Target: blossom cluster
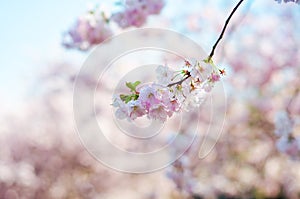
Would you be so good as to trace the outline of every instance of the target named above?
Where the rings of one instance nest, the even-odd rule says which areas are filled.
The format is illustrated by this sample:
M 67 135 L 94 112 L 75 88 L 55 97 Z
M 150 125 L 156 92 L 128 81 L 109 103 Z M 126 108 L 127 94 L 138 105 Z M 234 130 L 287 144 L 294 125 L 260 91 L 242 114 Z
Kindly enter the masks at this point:
M 127 28 L 131 26 L 139 27 L 143 25 L 146 21 L 148 16 L 151 15 L 159 14 L 166 3 L 162 0 L 126 0 L 125 2 L 124 9 L 121 11 L 112 14 L 111 19 L 119 25 L 119 27 L 123 28 Z
M 214 69 L 205 77 L 204 73 L 206 69 L 196 59 L 186 60 L 182 68 L 177 72 L 166 66 L 159 65 L 156 70 L 157 81 L 153 83 L 139 86 L 141 82 L 137 81 L 133 83 L 127 81 L 126 85 L 130 90 L 131 94 L 122 94 L 113 98 L 113 106 L 117 108 L 115 114 L 118 119 L 127 119 L 132 120 L 145 115 L 150 119 L 158 120 L 163 122 L 174 113 L 184 110 L 188 111 L 197 107 L 199 107 L 204 100 L 207 93 L 213 88 L 214 84 L 220 80 L 220 75 L 225 75 L 225 71 L 217 69 L 217 67 L 210 62 L 213 66 Z M 208 62 L 207 60 L 202 63 Z
M 75 24 L 64 34 L 63 41 L 63 45 L 67 48 L 76 48 L 80 50 L 88 50 L 93 46 L 101 43 L 108 38 L 113 35 L 113 29 L 110 24 L 112 20 L 114 22 L 121 28 L 124 29 L 132 26 L 139 27 L 146 23 L 147 17 L 151 15 L 155 15 L 160 13 L 165 4 L 164 0 L 126 0 L 122 6 L 123 9 L 108 16 L 101 10 L 99 8 L 89 11 L 78 18 Z
M 284 0 L 285 3 L 292 2 L 299 4 L 300 4 L 300 0 Z M 279 3 L 283 2 L 281 1 L 283 0 L 274 0 L 277 1 Z
M 293 159 L 299 159 L 300 155 L 300 137 L 297 137 L 293 135 L 294 122 L 286 111 L 283 111 L 276 114 L 275 123 L 275 134 L 280 137 L 276 144 L 277 147 L 279 151 L 289 156 Z
M 113 34 L 112 30 L 111 30 L 107 21 L 103 15 L 97 12 L 88 12 L 78 18 L 74 26 L 66 33 L 63 39 L 63 45 L 67 48 L 77 48 L 81 50 L 86 50 L 93 46 L 102 42 Z

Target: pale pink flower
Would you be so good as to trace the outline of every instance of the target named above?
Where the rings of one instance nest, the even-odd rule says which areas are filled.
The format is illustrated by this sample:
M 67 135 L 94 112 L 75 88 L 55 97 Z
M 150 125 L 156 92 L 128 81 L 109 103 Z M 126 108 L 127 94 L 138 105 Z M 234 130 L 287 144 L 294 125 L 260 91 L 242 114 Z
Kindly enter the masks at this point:
M 188 111 L 191 110 L 195 109 L 193 108 L 197 108 L 204 102 L 207 93 L 202 89 L 196 89 L 192 91 L 191 91 L 189 95 L 188 94 L 183 104 L 183 108 Z
M 116 23 L 122 28 L 126 28 L 132 26 L 139 27 L 143 25 L 146 21 L 147 17 L 147 13 L 139 8 L 132 7 L 134 8 L 129 7 L 123 11 L 115 13 L 111 16 L 111 20 L 112 20 Z
M 94 14 L 88 13 L 78 18 L 77 22 L 75 24 L 66 34 L 64 38 L 63 45 L 68 48 L 77 48 L 81 50 L 86 50 L 90 48 L 92 46 L 101 43 L 112 35 L 112 31 L 105 20 L 102 16 L 97 16 Z
M 189 94 L 190 90 L 189 84 L 185 82 L 183 82 L 182 86 L 176 86 L 176 85 L 172 87 L 170 91 L 171 95 L 173 95 L 174 98 L 180 103 L 182 103 L 185 99 L 188 94 Z
M 125 6 L 124 10 L 112 14 L 111 19 L 113 21 L 118 24 L 121 28 L 126 28 L 132 26 L 139 27 L 143 25 L 146 21 L 148 16 L 151 15 L 155 14 L 159 14 L 161 10 L 164 6 L 165 4 L 163 0 L 128 0 L 125 2 Z
M 207 81 L 203 83 L 203 88 L 206 92 L 210 92 L 214 86 L 214 83 L 210 81 Z
M 165 1 L 163 0 L 126 0 L 126 5 L 131 8 L 137 8 L 142 10 L 148 14 L 149 15 L 159 14 L 164 6 L 165 5 Z
M 160 120 L 158 121 L 165 122 L 168 116 L 168 113 L 163 104 L 154 104 L 156 105 L 152 105 L 149 111 L 148 117 L 151 119 Z
M 127 103 L 128 107 L 128 115 L 131 120 L 133 120 L 139 117 L 141 117 L 146 114 L 146 110 L 142 107 L 141 102 L 138 100 L 132 100 Z
M 166 103 L 165 104 L 167 109 L 169 114 L 168 113 L 169 117 L 171 117 L 171 116 L 174 112 L 178 112 L 180 109 L 180 105 L 177 100 L 170 100 Z
M 220 75 L 216 72 L 212 72 L 209 78 L 210 81 L 212 82 L 216 82 L 220 80 Z
M 115 112 L 115 116 L 119 119 L 124 119 L 128 117 L 128 108 L 127 104 L 123 101 L 121 100 L 119 96 L 115 96 L 114 99 L 112 106 L 116 107 L 118 109 Z
M 170 92 L 170 88 L 165 88 L 163 89 L 159 89 L 157 92 L 158 97 L 161 101 L 161 104 L 163 104 L 168 115 L 170 117 L 172 116 L 174 112 L 178 112 L 180 109 L 180 104 L 179 102 L 172 92 Z
M 160 103 L 160 101 L 157 97 L 157 88 L 152 85 L 147 85 L 143 87 L 139 90 L 139 99 L 141 103 L 145 108 L 147 110 L 149 110 L 152 105 Z
M 159 14 L 165 5 L 165 1 L 163 0 L 145 0 L 147 1 L 147 5 L 146 9 L 149 14 Z
M 160 66 L 157 67 L 156 72 L 156 77 L 158 82 L 156 83 L 166 86 L 171 83 L 172 79 L 174 76 L 174 71 L 169 68 L 170 67 L 160 65 Z
M 170 89 L 167 87 L 153 86 L 157 89 L 155 93 L 156 98 L 162 103 L 164 103 L 164 104 L 169 102 L 171 102 L 169 101 L 173 99 L 173 95 L 170 93 Z

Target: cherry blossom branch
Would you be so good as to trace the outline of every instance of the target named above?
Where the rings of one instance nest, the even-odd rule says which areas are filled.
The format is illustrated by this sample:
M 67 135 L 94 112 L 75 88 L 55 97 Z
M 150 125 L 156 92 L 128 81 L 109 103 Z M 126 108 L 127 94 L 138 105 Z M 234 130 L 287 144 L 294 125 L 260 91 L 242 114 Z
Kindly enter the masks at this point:
M 179 86 L 181 84 L 190 77 L 192 76 L 189 74 L 187 74 L 187 76 L 181 80 L 170 84 L 168 85 L 167 86 L 167 87 L 171 87 L 178 84 Z
M 233 15 L 244 0 L 240 0 L 236 6 L 234 8 L 225 22 L 225 24 L 219 37 L 215 43 L 207 60 L 209 61 L 207 62 L 210 62 L 214 54 L 214 52 L 218 44 L 223 37 L 223 36 L 230 21 Z
M 127 119 L 132 120 L 145 115 L 151 119 L 156 119 L 165 122 L 168 117 L 170 117 L 181 109 L 189 110 L 195 107 L 199 107 L 202 100 L 200 95 L 197 94 L 200 92 L 210 92 L 216 82 L 220 81 L 220 75 L 225 75 L 225 71 L 218 68 L 212 61 L 212 57 L 219 42 L 223 36 L 231 18 L 242 2 L 244 0 L 240 0 L 230 14 L 217 41 L 214 45 L 212 51 L 207 59 L 200 61 L 210 64 L 213 69 L 210 75 L 203 80 L 202 71 L 204 70 L 198 60 L 194 59 L 189 60 L 185 60 L 185 64 L 181 70 L 182 79 L 175 82 L 172 82 L 174 78 L 174 72 L 169 68 L 165 66 L 160 66 L 156 69 L 158 84 L 154 83 L 153 84 L 140 87 L 138 92 L 136 91 L 136 87 L 140 82 L 138 81 L 134 83 L 128 82 L 125 85 L 130 88 L 131 94 L 124 94 L 114 97 L 112 106 L 116 107 L 115 115 L 119 119 Z M 188 85 L 184 85 L 183 88 L 175 88 L 174 90 L 169 87 L 176 85 L 180 85 L 191 77 L 191 83 Z

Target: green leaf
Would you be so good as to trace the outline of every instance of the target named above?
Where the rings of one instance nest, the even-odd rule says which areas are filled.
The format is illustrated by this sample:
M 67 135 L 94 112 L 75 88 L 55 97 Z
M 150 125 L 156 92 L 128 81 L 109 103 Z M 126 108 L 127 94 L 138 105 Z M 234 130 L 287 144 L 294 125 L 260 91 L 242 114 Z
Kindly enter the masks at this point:
M 136 81 L 136 83 L 135 81 L 133 85 L 136 87 L 141 83 L 140 81 Z
M 140 95 L 134 94 L 127 95 L 121 94 L 120 95 L 120 99 L 126 103 L 127 103 L 132 100 L 137 100 L 139 96 Z
M 140 95 L 135 94 L 134 96 L 134 100 L 137 100 L 139 96 Z
M 126 100 L 128 96 L 123 94 L 120 94 L 120 98 L 122 101 L 126 101 Z
M 131 96 L 127 96 L 127 99 L 126 97 L 125 103 L 129 103 L 127 102 L 131 101 Z
M 129 87 L 131 92 L 136 92 L 136 87 L 142 82 L 139 81 L 137 81 L 133 83 L 131 82 L 126 82 L 126 87 L 127 85 L 128 89 Z

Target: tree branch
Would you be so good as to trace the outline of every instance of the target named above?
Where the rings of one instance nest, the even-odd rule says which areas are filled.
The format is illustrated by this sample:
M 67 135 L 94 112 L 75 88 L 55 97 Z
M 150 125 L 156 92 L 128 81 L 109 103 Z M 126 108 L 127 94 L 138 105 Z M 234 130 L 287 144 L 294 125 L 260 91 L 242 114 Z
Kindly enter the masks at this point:
M 189 74 L 185 77 L 185 78 L 179 81 L 172 83 L 166 86 L 169 87 L 170 87 L 174 85 L 179 84 L 180 85 L 181 84 L 190 77 L 192 76 Z
M 208 58 L 208 61 L 212 61 L 211 60 L 214 54 L 214 52 L 218 44 L 223 37 L 223 36 L 228 25 L 233 15 L 244 0 L 240 0 L 236 6 L 234 8 L 225 22 L 225 24 L 219 37 L 215 43 Z

